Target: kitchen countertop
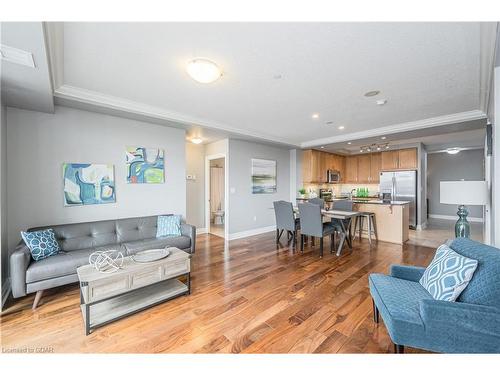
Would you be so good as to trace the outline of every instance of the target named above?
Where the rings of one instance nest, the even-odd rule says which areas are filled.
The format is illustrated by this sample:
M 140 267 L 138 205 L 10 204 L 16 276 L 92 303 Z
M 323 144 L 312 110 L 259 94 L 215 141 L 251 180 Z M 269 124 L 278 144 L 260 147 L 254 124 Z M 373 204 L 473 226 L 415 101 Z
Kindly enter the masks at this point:
M 377 199 L 359 199 L 353 198 L 353 203 L 366 204 L 390 205 L 401 205 L 408 204 L 411 202 L 407 201 L 396 201 L 384 202 L 383 200 Z M 345 198 L 334 198 L 330 200 L 326 200 L 324 201 L 330 203 L 332 202 L 341 200 L 345 200 Z M 296 198 L 297 201 L 306 201 L 309 199 L 307 198 Z

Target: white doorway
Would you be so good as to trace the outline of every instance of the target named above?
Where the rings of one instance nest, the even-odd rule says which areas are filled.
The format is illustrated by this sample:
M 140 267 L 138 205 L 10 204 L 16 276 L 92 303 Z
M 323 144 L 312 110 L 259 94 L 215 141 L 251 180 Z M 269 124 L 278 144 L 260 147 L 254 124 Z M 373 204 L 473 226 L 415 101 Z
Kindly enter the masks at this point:
M 227 160 L 225 155 L 221 154 L 211 155 L 206 157 L 206 163 L 205 196 L 206 194 L 205 213 L 208 233 L 224 238 L 227 238 L 227 209 L 228 205 L 227 186 Z

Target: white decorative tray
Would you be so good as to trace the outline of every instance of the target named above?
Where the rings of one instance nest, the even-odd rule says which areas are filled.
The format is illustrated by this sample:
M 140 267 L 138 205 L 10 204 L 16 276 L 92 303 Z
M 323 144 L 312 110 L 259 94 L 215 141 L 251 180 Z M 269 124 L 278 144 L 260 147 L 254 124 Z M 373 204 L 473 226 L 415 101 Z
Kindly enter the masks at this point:
M 137 262 L 144 263 L 153 262 L 164 258 L 170 255 L 170 251 L 169 250 L 165 248 L 166 249 L 154 249 L 142 251 L 132 255 L 132 259 Z

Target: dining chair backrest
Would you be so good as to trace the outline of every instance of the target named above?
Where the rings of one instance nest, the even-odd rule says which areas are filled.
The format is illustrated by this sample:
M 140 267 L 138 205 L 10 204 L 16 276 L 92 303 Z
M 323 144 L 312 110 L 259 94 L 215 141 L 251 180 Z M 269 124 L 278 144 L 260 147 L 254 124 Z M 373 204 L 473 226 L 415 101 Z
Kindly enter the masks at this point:
M 319 237 L 323 237 L 323 225 L 322 221 L 321 208 L 319 205 L 310 203 L 303 203 L 298 205 L 300 218 L 301 228 L 301 234 Z
M 353 209 L 353 201 L 351 200 L 337 200 L 339 201 L 334 201 L 333 206 L 333 210 L 350 211 L 354 210 Z
M 295 231 L 295 218 L 292 203 L 282 200 L 273 202 L 276 220 L 276 225 L 277 229 L 282 229 L 291 231 Z
M 312 198 L 308 200 L 308 203 L 319 205 L 322 208 L 320 209 L 324 209 L 325 205 L 325 203 L 324 199 L 318 198 Z

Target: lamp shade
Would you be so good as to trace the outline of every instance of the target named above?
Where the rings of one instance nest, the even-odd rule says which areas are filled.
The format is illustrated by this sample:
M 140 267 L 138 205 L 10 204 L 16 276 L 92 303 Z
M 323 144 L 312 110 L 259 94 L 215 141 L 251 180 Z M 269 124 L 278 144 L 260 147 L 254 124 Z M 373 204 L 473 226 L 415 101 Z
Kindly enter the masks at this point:
M 467 205 L 486 205 L 488 198 L 488 190 L 486 181 L 440 181 L 440 203 L 444 204 Z

